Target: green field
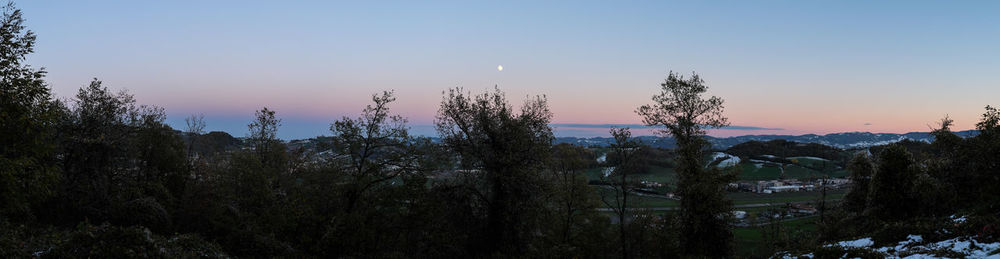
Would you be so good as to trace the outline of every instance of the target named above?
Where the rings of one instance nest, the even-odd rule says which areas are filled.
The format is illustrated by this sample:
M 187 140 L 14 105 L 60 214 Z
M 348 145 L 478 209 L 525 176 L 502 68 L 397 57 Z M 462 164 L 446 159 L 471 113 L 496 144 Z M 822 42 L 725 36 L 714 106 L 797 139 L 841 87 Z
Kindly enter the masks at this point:
M 741 171 L 738 179 L 749 181 L 782 179 L 782 169 L 774 165 L 764 165 L 760 167 L 752 163 L 746 162 L 738 165 Z M 784 175 L 783 179 L 798 179 L 819 178 L 825 175 L 821 172 L 805 167 L 793 164 L 784 165 Z M 837 174 L 831 173 L 830 177 L 838 177 L 839 173 Z
M 780 168 L 772 166 L 763 166 L 759 168 L 755 165 L 751 163 L 742 163 L 737 166 L 741 168 L 741 172 L 738 176 L 740 180 L 756 181 L 754 180 L 771 180 L 778 179 L 781 172 Z
M 679 202 L 677 200 L 655 197 L 643 196 L 632 194 L 629 196 L 631 207 L 638 208 L 654 208 L 671 207 L 675 207 L 679 206 Z M 597 191 L 599 195 L 602 195 L 602 197 L 608 197 L 608 202 L 613 202 L 614 198 L 612 190 L 605 188 L 598 188 Z M 601 206 L 604 207 L 608 207 L 602 203 Z
M 820 178 L 825 176 L 834 178 L 847 177 L 848 171 L 835 165 L 831 161 L 806 157 L 789 157 L 792 163 L 783 165 L 783 169 L 776 164 L 770 163 L 758 166 L 746 159 L 735 167 L 740 171 L 738 179 L 742 181 L 755 181 L 764 180 Z M 821 191 L 803 191 L 801 192 L 784 192 L 768 194 L 741 192 L 731 192 L 726 194 L 727 199 L 731 200 L 734 205 L 761 204 L 772 204 L 767 206 L 740 208 L 734 208 L 734 210 L 746 211 L 751 218 L 764 211 L 784 207 L 785 203 L 796 202 L 809 202 L 818 201 L 822 196 Z M 736 243 L 736 257 L 760 257 L 769 252 L 764 245 L 763 233 L 764 227 L 741 227 L 733 229 Z M 639 181 L 652 181 L 666 184 L 672 187 L 676 185 L 676 173 L 670 168 L 650 166 L 648 172 L 641 174 L 635 174 L 633 179 Z M 665 198 L 631 195 L 631 206 L 637 208 L 667 208 L 679 206 L 679 201 Z M 812 217 L 777 223 L 787 230 L 796 229 L 809 233 L 815 233 L 817 227 L 815 223 L 817 217 Z M 847 189 L 827 190 L 826 197 L 828 201 L 839 201 L 846 193 Z M 601 180 L 604 168 L 590 168 L 585 173 L 589 180 Z M 611 189 L 599 188 L 598 192 L 604 195 L 611 195 Z M 654 211 L 653 214 L 672 213 L 669 211 Z
M 672 168 L 661 167 L 657 166 L 649 166 L 647 172 L 633 174 L 630 178 L 637 181 L 648 181 L 662 183 L 671 186 L 675 186 L 676 182 L 675 183 L 676 174 Z M 603 167 L 597 167 L 593 168 L 590 168 L 584 171 L 584 173 L 588 180 L 593 180 L 597 181 L 602 180 L 604 169 Z
M 765 251 L 763 236 L 763 227 L 744 227 L 740 228 L 734 228 L 733 232 L 736 243 L 735 252 L 737 257 L 745 258 L 748 257 L 755 257 L 768 256 L 761 254 Z M 798 229 L 808 233 L 816 233 L 817 229 L 816 221 L 819 219 L 816 217 L 811 217 L 778 223 L 785 229 Z
M 727 194 L 727 198 L 733 201 L 733 205 L 767 203 L 782 203 L 795 202 L 814 201 L 818 200 L 822 197 L 822 193 L 819 191 L 801 191 L 799 192 L 783 192 L 768 194 L 741 192 L 732 192 Z M 837 200 L 842 198 L 848 190 L 845 189 L 838 190 L 828 190 L 826 200 Z
M 738 179 L 742 181 L 776 180 L 781 179 L 799 179 L 820 178 L 826 175 L 824 173 L 810 168 L 794 164 L 789 164 L 784 166 L 784 175 L 782 178 L 782 169 L 774 164 L 764 165 L 759 167 L 753 163 L 749 162 L 742 162 L 736 166 L 739 171 Z M 653 181 L 674 186 L 676 174 L 672 168 L 661 167 L 657 166 L 650 166 L 648 171 L 643 173 L 635 174 L 633 179 L 648 181 Z M 586 169 L 585 173 L 589 180 L 599 180 L 601 179 L 604 168 L 600 167 Z M 829 172 L 829 177 L 836 178 L 846 177 L 849 173 L 847 170 L 840 169 Z
M 780 206 L 785 203 L 794 202 L 805 202 L 818 201 L 822 195 L 820 191 L 803 191 L 801 192 L 784 192 L 768 194 L 764 194 L 740 192 L 733 192 L 727 193 L 726 197 L 730 200 L 732 200 L 734 205 L 757 204 L 769 203 L 773 206 Z M 639 208 L 675 207 L 680 204 L 677 200 L 655 197 L 632 195 L 630 197 L 633 201 L 632 206 Z M 828 190 L 826 199 L 829 201 L 835 201 L 843 198 L 848 190 Z M 610 189 L 603 188 L 599 188 L 598 193 L 602 195 L 613 195 Z M 737 210 L 749 210 L 746 208 L 740 208 Z

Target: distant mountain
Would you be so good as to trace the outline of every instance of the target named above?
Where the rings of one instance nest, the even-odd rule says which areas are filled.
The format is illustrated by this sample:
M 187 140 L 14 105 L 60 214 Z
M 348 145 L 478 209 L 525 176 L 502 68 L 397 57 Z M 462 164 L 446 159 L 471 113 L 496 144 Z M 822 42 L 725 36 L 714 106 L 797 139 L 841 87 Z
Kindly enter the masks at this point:
M 888 133 L 850 132 L 846 133 L 835 133 L 823 135 L 810 134 L 794 136 L 790 135 L 751 135 L 720 138 L 708 136 L 708 141 L 712 144 L 713 148 L 723 150 L 739 144 L 751 141 L 758 141 L 783 140 L 804 143 L 815 143 L 844 149 L 863 148 L 893 143 L 908 139 L 923 142 L 932 142 L 934 138 L 929 132 L 914 132 L 902 134 Z M 607 146 L 615 140 L 610 137 L 595 137 L 589 138 L 567 137 L 560 137 L 554 142 L 588 146 Z M 639 136 L 640 141 L 650 146 L 665 148 L 676 148 L 676 142 L 671 138 L 665 138 L 653 136 Z M 964 138 L 977 135 L 979 131 L 973 130 L 954 132 L 959 136 Z

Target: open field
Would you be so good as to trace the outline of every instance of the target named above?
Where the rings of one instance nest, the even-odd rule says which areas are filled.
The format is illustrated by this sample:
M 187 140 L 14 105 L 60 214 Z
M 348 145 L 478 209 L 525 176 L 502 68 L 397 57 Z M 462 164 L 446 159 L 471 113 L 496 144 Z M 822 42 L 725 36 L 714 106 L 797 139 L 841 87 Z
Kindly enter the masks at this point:
M 780 206 L 785 203 L 796 202 L 807 202 L 818 201 L 822 195 L 820 191 L 803 191 L 801 192 L 784 192 L 768 194 L 764 194 L 740 192 L 731 192 L 726 194 L 727 198 L 733 201 L 733 205 L 771 204 L 767 206 Z M 633 200 L 632 206 L 638 208 L 656 208 L 675 207 L 679 205 L 679 201 L 665 198 L 635 195 L 630 195 Z M 828 190 L 826 200 L 829 201 L 836 201 L 842 199 L 848 190 Z M 602 195 L 612 195 L 611 191 L 605 188 L 601 188 L 597 191 Z M 748 210 L 743 207 L 738 210 Z
M 768 194 L 742 192 L 728 193 L 726 197 L 733 201 L 733 205 L 747 204 L 770 203 L 779 203 L 798 202 L 819 200 L 823 194 L 819 191 L 801 191 L 799 192 L 783 192 Z M 846 194 L 847 190 L 845 189 L 841 189 L 837 190 L 828 190 L 826 200 L 836 200 L 840 199 Z
M 764 163 L 745 160 L 735 166 L 735 170 L 739 170 L 738 180 L 743 181 L 778 180 L 779 179 L 806 179 L 827 177 L 836 178 L 846 177 L 849 172 L 832 164 L 833 162 L 816 158 L 804 157 L 793 157 L 789 159 L 794 163 L 780 165 L 777 163 Z M 638 181 L 650 181 L 665 184 L 672 188 L 676 186 L 676 174 L 672 168 L 651 165 L 645 172 L 634 174 L 634 179 Z M 601 180 L 605 169 L 602 167 L 588 168 L 585 172 L 589 180 Z M 732 169 L 722 169 L 725 170 L 734 170 Z
M 732 229 L 736 243 L 735 252 L 737 257 L 745 258 L 748 257 L 761 256 L 765 252 L 763 232 L 764 227 L 740 227 Z M 806 233 L 816 233 L 817 229 L 816 221 L 818 220 L 818 217 L 805 218 L 781 222 L 783 229 L 795 229 L 803 231 Z

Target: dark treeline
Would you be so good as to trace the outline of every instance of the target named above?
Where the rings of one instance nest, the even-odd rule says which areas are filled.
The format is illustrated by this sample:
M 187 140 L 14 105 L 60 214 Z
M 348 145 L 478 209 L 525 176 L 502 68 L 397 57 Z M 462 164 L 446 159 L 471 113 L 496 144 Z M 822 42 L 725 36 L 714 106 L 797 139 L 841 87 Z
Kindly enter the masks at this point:
M 330 124 L 331 134 L 310 149 L 293 146 L 276 138 L 282 124 L 279 113 L 266 107 L 257 111 L 245 138 L 236 140 L 221 132 L 205 133 L 204 117 L 191 115 L 183 132 L 166 125 L 164 109 L 138 104 L 129 92 L 112 90 L 96 78 L 69 100 L 56 100 L 44 80 L 45 71 L 23 63 L 33 49 L 36 36 L 24 27 L 21 12 L 10 3 L 4 7 L 0 35 L 0 102 L 0 257 L 461 257 L 673 257 L 683 255 L 730 255 L 732 235 L 725 221 L 729 203 L 721 199 L 723 178 L 703 178 L 704 126 L 723 126 L 721 98 L 700 99 L 707 89 L 696 75 L 688 80 L 671 72 L 654 104 L 640 108 L 649 125 L 666 127 L 664 132 L 684 140 L 678 164 L 685 169 L 680 185 L 686 212 L 676 217 L 662 217 L 626 209 L 634 181 L 627 175 L 650 160 L 648 146 L 634 158 L 616 157 L 609 164 L 618 167 L 608 178 L 616 178 L 622 198 L 616 224 L 598 210 L 603 199 L 599 188 L 588 184 L 583 171 L 595 165 L 597 156 L 590 148 L 554 144 L 546 98 L 533 97 L 516 109 L 499 89 L 476 95 L 458 88 L 445 92 L 435 121 L 441 142 L 409 135 L 406 119 L 392 112 L 393 91 L 377 93 L 357 117 L 345 117 Z M 622 142 L 635 143 L 626 128 L 617 132 Z M 632 154 L 640 148 L 620 146 L 617 155 Z M 711 108 L 705 111 L 694 111 L 684 104 Z
M 0 33 L 0 257 L 98 257 L 252 257 L 479 258 L 502 257 L 615 258 L 733 257 L 732 203 L 725 198 L 725 186 L 736 179 L 735 171 L 706 167 L 709 147 L 704 130 L 728 125 L 721 98 L 706 95 L 708 88 L 697 74 L 687 77 L 670 72 L 650 104 L 636 109 L 644 122 L 676 140 L 677 149 L 663 150 L 642 145 L 625 129 L 614 129 L 605 164 L 611 171 L 596 185 L 589 185 L 584 171 L 594 168 L 598 156 L 593 149 L 565 144 L 555 145 L 546 97 L 537 95 L 515 108 L 499 89 L 475 95 L 458 87 L 444 91 L 435 121 L 440 141 L 409 135 L 406 119 L 391 110 L 396 97 L 391 90 L 375 94 L 358 115 L 330 122 L 331 135 L 307 147 L 284 142 L 276 137 L 282 125 L 279 113 L 266 107 L 257 111 L 243 140 L 221 132 L 204 133 L 206 123 L 200 115 L 187 118 L 187 129 L 176 130 L 165 124 L 162 108 L 138 104 L 130 93 L 113 91 L 96 78 L 68 101 L 54 98 L 44 80 L 46 71 L 25 64 L 25 57 L 34 51 L 35 35 L 24 27 L 21 12 L 10 3 L 3 8 Z M 996 240 L 1000 189 L 1000 112 L 988 106 L 974 137 L 962 138 L 950 131 L 952 120 L 943 119 L 932 144 L 904 143 L 873 149 L 849 160 L 853 186 L 841 204 L 823 215 L 818 238 L 781 230 L 778 223 L 765 236 L 769 251 L 815 250 L 818 256 L 825 251 L 822 242 L 873 234 L 878 242 L 901 239 L 908 234 L 940 235 L 942 219 L 958 214 L 970 216 L 960 233 Z M 678 178 L 673 191 L 680 199 L 678 212 L 659 215 L 635 208 L 637 183 L 635 176 L 652 166 L 673 168 Z M 774 147 L 733 147 L 743 155 L 778 154 L 770 149 L 794 144 L 774 141 Z M 836 159 L 824 146 L 805 145 L 811 155 Z

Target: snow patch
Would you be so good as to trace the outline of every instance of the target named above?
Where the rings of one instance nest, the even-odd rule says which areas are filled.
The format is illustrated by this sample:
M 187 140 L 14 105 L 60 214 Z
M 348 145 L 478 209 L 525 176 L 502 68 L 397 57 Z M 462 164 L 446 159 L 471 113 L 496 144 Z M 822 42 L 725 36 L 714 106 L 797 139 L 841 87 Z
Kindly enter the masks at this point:
M 605 167 L 603 173 L 603 174 L 605 178 L 611 175 L 614 171 L 615 167 Z
M 715 166 L 719 168 L 731 167 L 736 165 L 740 163 L 740 158 L 735 156 L 720 152 L 714 152 L 713 155 L 712 161 L 715 161 L 721 159 L 719 158 L 724 158 L 726 159 L 720 162 L 720 163 Z
M 935 255 L 935 251 L 948 250 L 961 254 L 966 258 L 1000 258 L 1000 254 L 990 254 L 996 251 L 1000 250 L 1000 242 L 988 243 L 981 243 L 970 237 L 959 237 L 942 241 L 930 243 L 926 243 L 922 236 L 918 235 L 908 235 L 906 240 L 899 242 L 894 246 L 888 246 L 869 249 L 882 253 L 889 258 L 941 258 Z M 874 243 L 871 238 L 867 237 L 861 239 L 837 242 L 837 243 L 825 245 L 825 247 L 833 247 L 837 246 L 845 248 L 870 248 Z M 776 255 L 776 257 L 787 258 L 812 258 L 815 256 L 811 253 L 796 256 L 787 252 L 783 252 Z
M 843 241 L 833 244 L 829 245 L 827 245 L 827 247 L 834 246 L 838 246 L 848 248 L 848 247 L 859 248 L 864 247 L 868 247 L 874 244 L 873 240 L 869 237 L 859 239 L 855 240 Z
M 953 215 L 950 218 L 952 219 L 953 223 L 960 224 L 964 223 L 967 219 L 965 216 L 957 217 L 959 216 Z

